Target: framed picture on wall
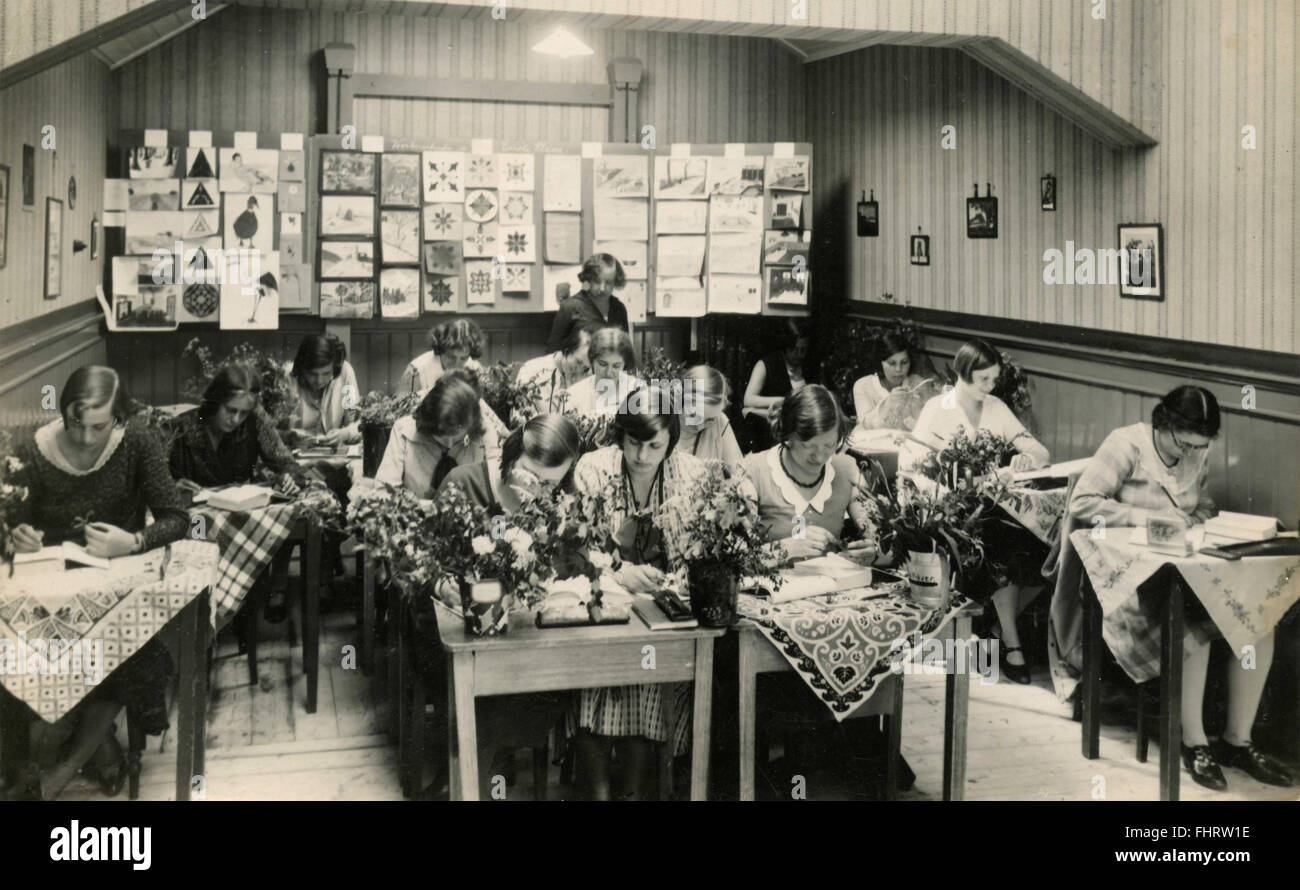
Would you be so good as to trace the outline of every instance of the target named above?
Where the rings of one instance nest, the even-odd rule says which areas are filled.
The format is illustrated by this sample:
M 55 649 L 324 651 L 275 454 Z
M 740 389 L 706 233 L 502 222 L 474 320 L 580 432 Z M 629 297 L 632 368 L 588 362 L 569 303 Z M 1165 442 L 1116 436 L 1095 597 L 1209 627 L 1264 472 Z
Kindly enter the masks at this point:
M 985 197 L 972 197 L 967 199 L 967 233 L 969 238 L 998 238 L 998 199 L 990 196 Z
M 56 198 L 46 198 L 44 299 L 53 299 L 61 295 L 61 273 L 62 217 L 63 202 Z
M 912 234 L 909 239 L 909 256 L 911 264 L 926 266 L 930 265 L 930 237 L 922 234 Z
M 1160 223 L 1123 223 L 1118 225 L 1118 238 L 1120 254 L 1120 297 L 1160 301 L 1164 300 L 1163 263 L 1163 231 Z
M 1056 211 L 1056 193 L 1057 187 L 1056 178 L 1053 174 L 1049 174 L 1042 177 L 1040 181 L 1040 206 L 1043 211 Z
M 10 174 L 10 168 L 5 165 L 0 165 L 0 269 L 5 268 L 7 260 L 7 238 Z

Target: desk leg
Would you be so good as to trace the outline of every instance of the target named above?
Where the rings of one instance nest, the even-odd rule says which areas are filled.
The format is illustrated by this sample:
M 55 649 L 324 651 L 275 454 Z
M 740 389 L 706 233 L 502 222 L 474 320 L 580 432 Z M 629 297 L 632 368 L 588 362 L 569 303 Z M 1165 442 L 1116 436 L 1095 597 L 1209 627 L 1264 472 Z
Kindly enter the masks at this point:
M 377 658 L 375 575 L 376 567 L 368 550 L 363 557 L 363 597 L 361 645 L 362 653 L 362 670 L 366 676 L 372 675 Z
M 303 612 L 303 665 L 307 680 L 307 696 L 306 711 L 315 714 L 317 707 L 318 676 L 319 668 L 319 592 L 321 580 L 322 538 L 320 525 L 313 521 L 308 523 L 306 550 L 305 558 L 307 563 L 304 591 Z
M 188 801 L 196 778 L 204 783 L 207 679 L 207 659 L 210 594 L 206 591 L 190 605 L 180 624 L 178 702 L 176 799 Z
M 662 712 L 668 739 L 659 749 L 659 781 L 660 789 L 659 798 L 664 801 L 671 800 L 673 791 L 673 760 L 675 749 L 674 742 L 677 730 L 677 713 L 675 705 L 676 683 L 671 683 L 659 684 Z
M 472 801 L 478 800 L 479 784 L 478 752 L 474 688 L 474 657 L 472 652 L 457 652 L 452 655 L 451 676 L 450 683 L 454 705 L 449 711 L 454 729 L 454 738 L 449 740 L 456 746 L 459 770 L 456 769 L 456 760 L 452 762 L 452 779 L 459 788 L 459 795 L 456 799 Z
M 947 664 L 944 739 L 944 760 L 943 799 L 948 800 L 963 800 L 966 780 L 967 736 L 969 697 L 969 664 L 957 665 L 955 649 Z M 960 614 L 953 622 L 952 631 L 953 637 L 964 644 L 970 634 L 970 618 Z
M 713 653 L 714 638 L 701 638 L 696 640 L 696 657 L 693 712 L 691 782 L 690 799 L 694 801 L 706 800 L 711 738 Z
M 1103 654 L 1102 621 L 1101 607 L 1090 581 L 1085 572 L 1081 580 L 1080 594 L 1083 600 L 1082 631 L 1082 677 L 1075 694 L 1081 697 L 1082 727 L 1082 752 L 1084 757 L 1091 760 L 1099 758 L 1101 677 Z
M 1161 651 L 1161 692 L 1163 712 L 1160 719 L 1160 799 L 1178 802 L 1181 764 L 1181 682 L 1183 651 L 1183 581 L 1172 567 L 1165 569 L 1169 574 L 1167 615 L 1162 628 Z
M 739 689 L 738 716 L 740 738 L 739 743 L 739 800 L 752 801 L 755 795 L 755 732 L 756 710 L 756 633 L 740 632 L 738 642 L 738 685 Z
M 901 739 L 904 698 L 904 675 L 900 673 L 894 677 L 895 686 L 891 711 L 885 718 L 887 731 L 886 736 L 886 761 L 884 796 L 886 800 L 895 800 L 898 796 L 901 750 Z

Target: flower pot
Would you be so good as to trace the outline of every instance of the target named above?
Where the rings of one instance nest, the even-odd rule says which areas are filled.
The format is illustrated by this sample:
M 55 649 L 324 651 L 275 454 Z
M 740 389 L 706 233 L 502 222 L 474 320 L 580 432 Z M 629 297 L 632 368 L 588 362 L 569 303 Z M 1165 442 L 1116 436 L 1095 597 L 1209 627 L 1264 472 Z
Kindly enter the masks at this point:
M 391 424 L 384 425 L 364 425 L 361 430 L 362 434 L 363 475 L 372 479 L 381 462 L 389 440 L 392 428 Z
M 909 581 L 910 597 L 914 603 L 925 608 L 938 610 L 946 607 L 950 594 L 951 570 L 946 554 L 937 550 L 929 552 L 909 550 L 906 565 Z
M 698 563 L 688 566 L 688 577 L 692 612 L 701 627 L 729 627 L 737 621 L 736 613 L 738 580 L 734 572 L 725 567 L 712 563 Z
M 461 581 L 460 590 L 466 633 L 472 636 L 502 635 L 508 631 L 510 611 L 513 597 L 503 592 L 499 580 L 487 579 L 476 582 Z

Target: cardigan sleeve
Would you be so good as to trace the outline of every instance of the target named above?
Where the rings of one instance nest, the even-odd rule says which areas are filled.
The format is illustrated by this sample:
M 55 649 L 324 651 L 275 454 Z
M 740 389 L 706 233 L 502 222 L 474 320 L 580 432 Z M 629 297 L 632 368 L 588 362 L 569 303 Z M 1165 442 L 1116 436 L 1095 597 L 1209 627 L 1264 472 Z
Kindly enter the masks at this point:
M 1140 460 L 1137 450 L 1116 431 L 1110 434 L 1084 469 L 1076 482 L 1069 506 L 1070 515 L 1079 523 L 1088 523 L 1100 516 L 1108 526 L 1137 526 L 1143 524 L 1152 511 L 1122 502 L 1118 498 L 1124 483 L 1138 471 Z
M 154 521 L 143 530 L 145 550 L 152 549 L 183 538 L 189 527 L 189 518 L 168 469 L 167 461 L 159 445 L 152 435 L 141 432 L 131 438 L 132 457 L 136 462 L 135 473 L 143 501 L 153 515 Z

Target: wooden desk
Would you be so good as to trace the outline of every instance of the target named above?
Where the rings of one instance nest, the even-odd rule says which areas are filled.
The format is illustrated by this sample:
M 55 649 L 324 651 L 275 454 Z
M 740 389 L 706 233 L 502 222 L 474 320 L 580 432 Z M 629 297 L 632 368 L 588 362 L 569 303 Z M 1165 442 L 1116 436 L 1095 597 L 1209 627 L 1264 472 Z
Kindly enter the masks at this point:
M 768 642 L 754 622 L 742 619 L 735 629 L 739 637 L 738 646 L 740 761 L 740 800 L 754 800 L 756 696 L 757 676 L 761 673 L 794 672 L 794 667 Z M 969 695 L 969 657 L 963 670 L 958 672 L 954 663 L 953 652 L 949 652 L 946 676 L 943 799 L 962 800 L 964 796 Z M 871 698 L 860 706 L 849 719 L 876 714 L 889 714 L 889 750 L 896 750 L 901 737 L 901 723 L 904 674 L 883 679 Z M 971 632 L 971 618 L 982 611 L 977 605 L 960 610 L 934 639 L 968 639 Z M 886 795 L 897 786 L 897 758 L 889 757 L 886 766 Z
M 482 696 L 656 683 L 692 682 L 694 686 L 691 782 L 691 800 L 706 798 L 711 716 L 713 643 L 725 630 L 701 628 L 652 632 L 634 615 L 628 624 L 569 628 L 536 629 L 532 612 L 513 613 L 508 634 L 501 636 L 471 637 L 465 633 L 463 619 L 439 604 L 437 608 L 438 633 L 448 657 L 450 786 L 452 799 L 476 800 L 479 788 L 475 699 Z M 669 766 L 673 752 L 671 742 L 662 746 L 661 783 L 671 789 Z M 676 736 L 672 708 L 665 708 L 669 740 Z M 653 646 L 654 670 L 642 667 L 650 653 Z
M 302 601 L 302 634 L 303 670 L 307 680 L 306 710 L 310 715 L 317 711 L 319 662 L 320 618 L 319 601 L 323 552 L 321 526 L 313 519 L 301 518 L 295 521 L 292 531 L 282 546 L 291 547 L 299 545 L 303 546 Z

